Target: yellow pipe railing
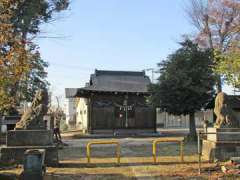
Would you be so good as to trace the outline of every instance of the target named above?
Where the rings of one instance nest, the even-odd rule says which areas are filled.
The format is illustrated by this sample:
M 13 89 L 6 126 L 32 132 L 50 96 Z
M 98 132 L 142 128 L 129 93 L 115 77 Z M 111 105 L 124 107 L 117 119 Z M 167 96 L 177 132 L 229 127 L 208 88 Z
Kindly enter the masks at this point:
M 91 146 L 94 145 L 101 145 L 99 144 L 103 145 L 112 144 L 116 145 L 116 153 L 117 163 L 120 164 L 120 143 L 117 141 L 91 141 L 93 142 L 88 142 L 87 147 L 87 158 L 88 164 L 90 163 L 91 153 Z
M 185 161 L 184 160 L 183 150 L 184 144 L 184 137 L 172 137 L 168 138 L 160 138 L 153 140 L 152 146 L 153 160 L 155 164 L 157 161 L 157 154 L 156 152 L 157 148 L 157 144 L 165 142 L 176 142 L 180 144 L 180 152 L 181 162 Z

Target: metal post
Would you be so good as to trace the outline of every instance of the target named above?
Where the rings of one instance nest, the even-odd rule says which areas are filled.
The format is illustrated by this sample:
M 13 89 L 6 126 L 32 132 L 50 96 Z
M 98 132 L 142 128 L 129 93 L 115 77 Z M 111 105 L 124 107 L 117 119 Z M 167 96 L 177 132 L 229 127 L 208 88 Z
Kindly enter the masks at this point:
M 185 161 L 184 160 L 183 153 L 183 147 L 184 145 L 182 140 L 180 143 L 180 152 L 181 162 Z
M 153 152 L 153 160 L 155 164 L 156 162 L 156 142 L 153 141 L 152 154 Z
M 198 170 L 199 176 L 201 173 L 201 149 L 200 138 L 201 132 L 198 132 L 198 165 L 199 165 Z
M 126 125 L 125 125 L 127 129 L 128 127 L 128 108 L 126 104 L 125 108 L 126 106 Z
M 87 147 L 87 159 L 89 165 L 90 162 L 90 144 L 88 144 Z
M 117 161 L 119 165 L 120 163 L 120 144 L 118 142 L 116 150 L 117 152 L 116 151 L 117 157 Z

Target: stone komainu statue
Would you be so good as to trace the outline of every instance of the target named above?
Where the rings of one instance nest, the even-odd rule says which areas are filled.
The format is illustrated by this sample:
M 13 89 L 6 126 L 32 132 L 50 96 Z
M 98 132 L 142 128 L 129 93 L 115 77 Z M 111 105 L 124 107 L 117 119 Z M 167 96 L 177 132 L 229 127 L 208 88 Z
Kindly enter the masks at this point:
M 218 128 L 239 128 L 239 122 L 234 113 L 230 104 L 227 94 L 221 92 L 217 94 L 215 101 L 214 113 L 215 113 L 217 117 L 216 120 L 215 127 Z
M 16 125 L 15 129 L 18 130 L 22 129 L 25 130 L 41 129 L 45 129 L 45 125 L 43 119 L 44 115 L 47 113 L 48 109 L 48 94 L 47 90 L 39 90 L 37 91 L 31 106 L 22 116 L 21 119 Z

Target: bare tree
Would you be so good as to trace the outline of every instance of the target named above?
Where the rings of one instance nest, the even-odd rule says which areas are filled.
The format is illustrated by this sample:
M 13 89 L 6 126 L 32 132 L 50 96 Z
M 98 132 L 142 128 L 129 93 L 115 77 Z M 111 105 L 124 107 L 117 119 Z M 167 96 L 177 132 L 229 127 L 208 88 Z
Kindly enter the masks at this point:
M 189 6 L 185 9 L 188 15 L 192 24 L 197 28 L 198 32 L 196 36 L 196 40 L 202 47 L 206 48 L 210 48 L 218 51 L 224 53 L 228 51 L 234 43 L 240 40 L 240 4 L 239 0 L 189 0 Z M 221 83 L 221 79 L 219 76 L 217 84 L 217 89 L 220 93 L 222 90 Z

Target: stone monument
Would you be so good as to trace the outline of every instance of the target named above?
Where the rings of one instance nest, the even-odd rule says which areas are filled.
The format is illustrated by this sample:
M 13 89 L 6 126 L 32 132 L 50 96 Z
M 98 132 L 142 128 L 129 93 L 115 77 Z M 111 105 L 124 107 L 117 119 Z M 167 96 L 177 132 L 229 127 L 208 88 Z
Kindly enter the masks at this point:
M 53 144 L 53 134 L 52 130 L 46 130 L 43 118 L 46 113 L 47 113 L 48 109 L 48 95 L 47 90 L 39 90 L 37 91 L 31 106 L 22 116 L 21 120 L 16 124 L 15 130 L 9 131 L 7 132 L 6 141 L 6 146 L 1 148 L 1 160 L 5 161 L 14 161 L 17 163 L 23 163 L 24 154 L 26 150 L 31 149 L 45 149 L 46 153 L 45 164 L 52 166 L 56 166 L 58 163 L 58 151 L 57 147 Z
M 211 161 L 218 160 L 227 160 L 231 158 L 231 157 L 240 156 L 240 123 L 239 119 L 233 109 L 232 109 L 230 101 L 228 95 L 222 92 L 221 92 L 216 96 L 215 103 L 214 112 L 216 115 L 216 123 L 215 123 L 213 128 L 208 128 L 207 132 L 209 133 L 203 141 L 203 147 L 202 151 L 204 156 Z
M 46 115 L 48 110 L 48 94 L 46 90 L 40 90 L 38 91 L 37 91 L 31 107 L 24 113 L 21 119 L 16 125 L 15 130 L 32 130 L 37 129 L 37 130 L 41 129 L 45 129 L 45 127 L 43 119 L 44 115 Z

